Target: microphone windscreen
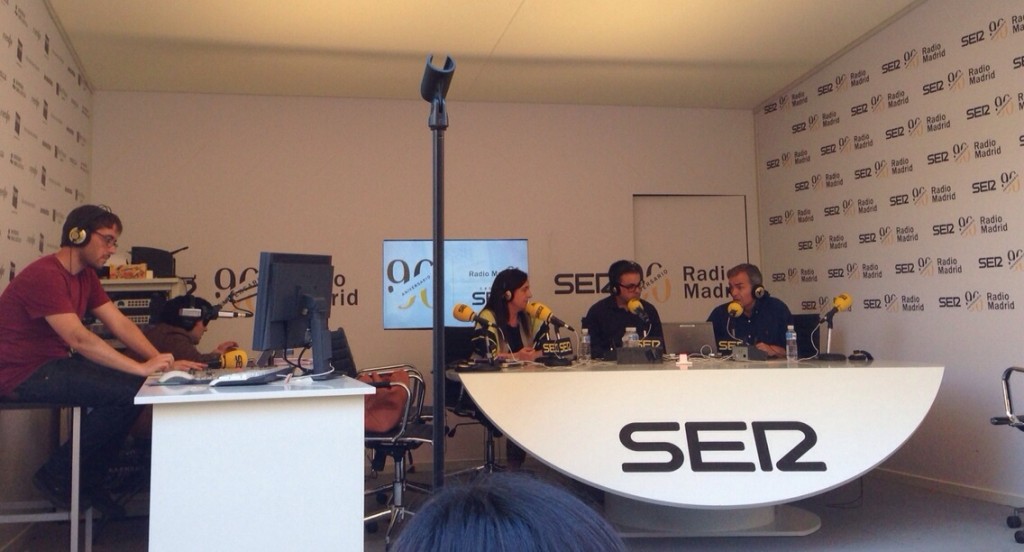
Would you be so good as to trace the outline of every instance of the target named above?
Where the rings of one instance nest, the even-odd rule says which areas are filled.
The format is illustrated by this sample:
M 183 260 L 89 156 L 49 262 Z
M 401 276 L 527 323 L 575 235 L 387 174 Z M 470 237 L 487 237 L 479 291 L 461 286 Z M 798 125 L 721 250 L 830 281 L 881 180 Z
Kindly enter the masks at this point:
M 735 318 L 739 316 L 743 313 L 743 308 L 737 301 L 733 301 L 728 304 L 727 309 L 729 316 Z
M 230 349 L 222 354 L 221 359 L 221 364 L 223 368 L 244 368 L 247 366 L 248 358 L 246 352 L 241 349 Z
M 836 308 L 841 311 L 849 309 L 852 305 L 852 298 L 849 294 L 841 293 L 835 297 L 833 303 Z
M 468 305 L 462 304 L 456 304 L 453 309 L 453 315 L 455 319 L 464 322 L 472 322 L 476 314 Z
M 638 315 L 641 313 L 646 312 L 640 300 L 635 298 L 632 298 L 627 303 L 627 310 L 632 313 Z
M 524 310 L 531 316 L 547 322 L 551 315 L 551 310 L 543 304 L 536 302 L 529 302 Z

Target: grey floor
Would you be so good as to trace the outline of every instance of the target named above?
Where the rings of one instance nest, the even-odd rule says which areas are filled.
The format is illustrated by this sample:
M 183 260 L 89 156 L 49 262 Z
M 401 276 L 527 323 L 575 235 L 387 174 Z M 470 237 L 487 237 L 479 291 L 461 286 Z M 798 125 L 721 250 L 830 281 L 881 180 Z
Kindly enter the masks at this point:
M 797 504 L 821 517 L 821 528 L 812 535 L 801 537 L 667 538 L 627 539 L 629 550 L 644 552 L 690 550 L 713 551 L 751 550 L 762 551 L 947 551 L 1024 551 L 1024 545 L 1014 542 L 1014 530 L 1007 528 L 1005 520 L 1010 511 L 1008 507 L 937 492 L 894 481 L 886 476 L 870 475 L 864 478 L 862 500 L 855 500 L 861 495 L 859 484 L 853 483 L 819 496 L 802 501 Z M 139 552 L 147 550 L 147 518 L 137 517 L 110 523 L 100 528 L 92 550 L 98 552 Z M 48 552 L 68 549 L 67 524 L 36 524 L 22 542 L 1 552 Z M 384 551 L 382 534 L 366 535 L 365 550 L 371 552 Z M 415 478 L 429 480 L 429 474 L 418 474 Z M 558 480 L 556 476 L 540 474 Z

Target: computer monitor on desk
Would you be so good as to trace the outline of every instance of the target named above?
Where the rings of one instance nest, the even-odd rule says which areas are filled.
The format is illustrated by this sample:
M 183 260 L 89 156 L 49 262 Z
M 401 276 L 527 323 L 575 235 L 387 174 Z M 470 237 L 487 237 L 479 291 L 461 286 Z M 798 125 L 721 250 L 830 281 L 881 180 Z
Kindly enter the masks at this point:
M 330 333 L 327 326 L 332 300 L 333 269 L 331 256 L 325 255 L 262 252 L 260 256 L 253 339 L 253 349 L 262 351 L 312 347 L 313 366 L 312 371 L 313 379 L 323 379 L 333 376 L 330 364 L 331 346 Z

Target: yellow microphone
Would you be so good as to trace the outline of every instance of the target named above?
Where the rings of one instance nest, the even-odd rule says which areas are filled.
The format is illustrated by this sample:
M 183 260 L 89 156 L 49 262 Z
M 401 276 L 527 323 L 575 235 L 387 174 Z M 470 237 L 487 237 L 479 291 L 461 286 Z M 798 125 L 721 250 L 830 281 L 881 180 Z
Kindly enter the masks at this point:
M 457 320 L 464 322 L 474 322 L 483 327 L 486 327 L 494 325 L 490 321 L 480 316 L 467 305 L 463 304 L 456 304 L 453 309 L 453 317 Z
M 642 303 L 638 298 L 632 298 L 627 303 L 627 310 L 641 319 L 644 324 L 649 324 L 649 319 Z
M 248 359 L 246 352 L 241 349 L 234 348 L 226 351 L 221 355 L 221 368 L 237 368 L 239 369 L 247 367 Z
M 538 302 L 531 302 L 526 305 L 525 310 L 530 316 L 537 318 L 547 323 L 555 325 L 557 327 L 564 327 L 571 331 L 575 331 L 575 329 L 571 326 L 557 317 L 553 315 L 551 309 L 544 305 Z
M 730 317 L 735 318 L 739 316 L 743 313 L 743 309 L 741 305 L 735 301 L 731 301 L 727 306 L 727 311 Z
M 849 309 L 852 305 L 852 297 L 846 293 L 841 293 L 836 296 L 833 301 L 833 308 L 820 318 L 819 324 L 826 321 L 830 321 L 833 316 L 840 311 Z
M 836 308 L 840 311 L 849 309 L 852 305 L 852 298 L 849 294 L 841 293 L 835 297 L 833 303 L 835 308 Z

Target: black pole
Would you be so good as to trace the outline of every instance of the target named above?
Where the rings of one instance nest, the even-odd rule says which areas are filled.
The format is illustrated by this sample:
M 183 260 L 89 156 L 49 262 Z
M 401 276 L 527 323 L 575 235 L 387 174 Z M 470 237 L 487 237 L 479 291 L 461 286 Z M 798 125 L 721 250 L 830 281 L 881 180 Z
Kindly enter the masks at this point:
M 444 486 L 445 472 L 444 460 L 445 456 L 445 410 L 444 269 L 444 134 L 448 126 L 448 116 L 445 99 L 455 68 L 455 61 L 447 56 L 443 69 L 437 69 L 431 65 L 432 56 L 428 56 L 421 86 L 421 97 L 432 104 L 428 124 L 433 133 L 433 267 L 433 364 L 432 368 L 433 396 L 433 489 L 439 489 Z

